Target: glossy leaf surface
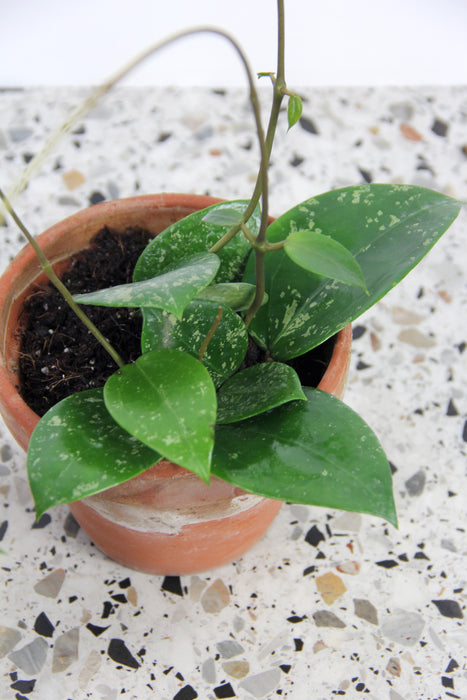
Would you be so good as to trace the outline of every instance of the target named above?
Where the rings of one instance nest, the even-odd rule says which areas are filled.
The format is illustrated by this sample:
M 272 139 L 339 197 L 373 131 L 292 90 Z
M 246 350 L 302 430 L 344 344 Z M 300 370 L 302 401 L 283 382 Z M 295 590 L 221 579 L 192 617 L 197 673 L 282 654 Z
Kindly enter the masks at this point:
M 269 348 L 274 358 L 285 361 L 306 352 L 322 342 L 352 321 L 378 300 L 408 273 L 428 251 L 457 216 L 461 207 L 460 203 L 437 192 L 413 186 L 397 185 L 363 185 L 329 192 L 301 204 L 277 219 L 268 229 L 268 239 L 272 242 L 283 240 L 291 233 L 298 230 L 310 230 L 330 236 L 349 250 L 355 257 L 361 267 L 369 294 L 362 289 L 322 278 L 297 266 L 282 250 L 266 255 L 266 289 L 270 302 L 258 312 L 250 326 L 250 331 L 261 346 Z M 244 279 L 251 283 L 254 276 L 253 262 L 249 259 Z
M 289 234 L 285 242 L 284 250 L 292 261 L 304 269 L 316 274 L 322 276 L 365 289 L 365 282 L 359 265 L 351 253 L 342 245 L 328 236 L 311 231 L 297 231 Z
M 115 421 L 136 438 L 168 459 L 196 473 L 205 480 L 209 479 L 210 466 L 214 435 L 213 428 L 216 416 L 216 396 L 214 386 L 207 370 L 198 360 L 179 350 L 153 350 L 143 355 L 133 364 L 125 366 L 109 378 L 104 388 L 104 397 L 107 408 Z
M 214 323 L 220 305 L 207 301 L 194 300 L 186 308 L 180 322 L 174 316 L 155 310 L 143 310 L 142 348 L 144 353 L 159 348 L 178 349 L 197 357 L 201 346 Z M 222 305 L 222 318 L 202 358 L 202 363 L 208 370 L 215 385 L 218 386 L 240 366 L 247 351 L 248 341 L 247 331 L 241 318 L 228 307 Z
M 230 307 L 234 311 L 239 311 L 247 309 L 253 301 L 255 294 L 255 285 L 238 282 L 222 283 L 210 285 L 197 294 L 196 300 L 201 300 L 210 301 Z M 268 297 L 266 297 L 263 303 L 266 303 Z
M 211 283 L 215 276 L 220 264 L 219 258 L 211 253 L 201 253 L 180 261 L 176 267 L 148 279 L 128 284 L 119 285 L 93 292 L 75 295 L 74 298 L 78 303 L 96 305 L 118 307 L 139 307 L 164 309 L 180 318 L 186 305 L 203 289 Z
M 242 219 L 242 211 L 231 207 L 214 207 L 208 211 L 202 219 L 202 222 L 212 224 L 231 227 L 240 223 Z
M 361 418 L 338 399 L 320 390 L 303 388 L 308 400 L 289 403 L 268 412 L 238 423 L 217 426 L 211 473 L 245 490 L 276 499 L 372 514 L 397 524 L 392 488 L 390 467 L 376 436 Z
M 175 223 L 157 236 L 150 242 L 141 255 L 134 270 L 134 280 L 138 281 L 150 278 L 177 264 L 178 259 L 191 255 L 207 251 L 232 227 L 228 224 L 218 224 L 203 220 L 209 212 L 236 211 L 241 215 L 246 209 L 248 202 L 243 201 L 224 202 L 194 213 Z M 252 247 L 242 234 L 238 234 L 225 246 L 218 253 L 221 263 L 215 282 L 229 282 L 237 279 L 243 268 L 245 260 Z M 248 221 L 249 227 L 254 235 L 258 233 L 260 221 L 259 208 Z
M 218 405 L 217 424 L 226 424 L 241 421 L 269 410 L 290 401 L 299 399 L 306 400 L 299 378 L 294 369 L 282 363 L 272 362 L 267 362 L 254 365 L 239 372 L 234 375 L 222 385 L 217 394 Z
M 123 482 L 137 475 L 159 461 L 161 455 L 144 445 L 119 426 L 110 415 L 105 406 L 102 389 L 93 389 L 72 395 L 54 406 L 44 415 L 34 431 L 30 441 L 27 456 L 28 477 L 35 502 L 37 519 L 49 507 L 71 502 L 94 494 Z

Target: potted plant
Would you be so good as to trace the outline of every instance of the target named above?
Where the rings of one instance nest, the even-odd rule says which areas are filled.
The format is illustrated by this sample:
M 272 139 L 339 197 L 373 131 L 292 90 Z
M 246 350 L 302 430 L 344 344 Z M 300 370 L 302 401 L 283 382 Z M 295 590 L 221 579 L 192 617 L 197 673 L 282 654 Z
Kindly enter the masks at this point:
M 235 558 L 262 535 L 284 500 L 371 513 L 397 524 L 389 466 L 376 437 L 363 420 L 341 402 L 350 349 L 350 323 L 385 294 L 415 266 L 457 216 L 462 204 L 437 192 L 406 185 L 368 185 L 344 188 L 313 197 L 272 221 L 268 213 L 268 166 L 282 102 L 286 97 L 289 128 L 301 117 L 301 100 L 285 85 L 283 1 L 278 0 L 279 40 L 277 73 L 271 75 L 273 95 L 268 127 L 264 133 L 254 82 L 242 51 L 229 35 L 246 67 L 261 156 L 257 182 L 250 201 L 227 202 L 171 195 L 149 196 L 98 205 L 54 226 L 34 241 L 7 202 L 7 207 L 30 241 L 0 281 L 2 357 L 0 383 L 2 414 L 13 433 L 28 452 L 28 473 L 38 516 L 51 506 L 66 503 L 97 545 L 122 563 L 156 573 L 186 573 L 209 568 Z M 112 358 L 116 367 L 103 386 L 72 394 L 38 418 L 17 391 L 18 330 L 22 317 L 22 303 L 43 269 Z M 154 236 L 137 261 L 132 282 L 73 296 L 59 278 L 69 255 L 85 248 L 104 225 L 122 231 L 131 226 L 142 226 Z M 84 314 L 85 305 L 139 308 L 142 317 L 141 356 L 128 365 Z M 318 387 L 309 387 L 306 370 L 311 354 L 326 342 L 331 343 L 331 360 Z

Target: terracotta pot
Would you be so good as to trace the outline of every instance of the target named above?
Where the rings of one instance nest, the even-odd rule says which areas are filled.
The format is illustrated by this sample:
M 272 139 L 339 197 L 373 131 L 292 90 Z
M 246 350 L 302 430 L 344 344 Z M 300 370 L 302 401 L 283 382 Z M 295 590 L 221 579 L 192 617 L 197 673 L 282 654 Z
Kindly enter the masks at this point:
M 164 460 L 139 476 L 121 485 L 80 501 L 71 503 L 69 507 L 80 524 L 97 546 L 112 558 L 130 567 L 154 574 L 184 574 L 197 572 L 225 564 L 239 557 L 263 535 L 281 507 L 281 502 L 248 494 L 214 477 L 209 488 L 193 473 Z M 93 236 L 105 225 L 121 231 L 128 226 L 141 226 L 156 234 L 184 216 L 220 201 L 209 196 L 162 194 L 137 197 L 101 203 L 68 218 L 38 236 L 37 241 L 56 268 L 64 267 L 69 256 L 85 248 Z M 17 390 L 18 331 L 24 298 L 30 293 L 31 286 L 43 276 L 32 248 L 28 244 L 17 256 L 0 279 L 0 410 L 7 426 L 18 443 L 26 450 L 31 434 L 39 419 L 23 400 Z M 343 394 L 350 358 L 351 330 L 350 326 L 338 334 L 331 361 L 318 387 L 339 397 Z

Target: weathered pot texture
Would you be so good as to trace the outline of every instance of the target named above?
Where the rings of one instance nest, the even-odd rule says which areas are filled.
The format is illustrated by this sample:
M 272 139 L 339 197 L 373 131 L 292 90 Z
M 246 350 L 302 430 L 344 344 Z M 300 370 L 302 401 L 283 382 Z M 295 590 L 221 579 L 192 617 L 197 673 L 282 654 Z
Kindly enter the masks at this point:
M 93 542 L 111 558 L 129 567 L 152 574 L 177 575 L 203 571 L 231 562 L 242 555 L 262 537 L 280 509 L 282 502 L 251 495 L 213 476 L 209 487 L 192 473 L 165 459 L 147 471 L 123 484 L 69 505 L 73 514 Z M 37 241 L 56 268 L 64 267 L 68 258 L 86 247 L 95 234 L 105 225 L 121 232 L 131 225 L 144 227 L 156 235 L 173 223 L 191 213 L 221 201 L 210 196 L 162 194 L 148 195 L 102 203 L 80 212 L 57 224 L 38 236 Z M 43 274 L 32 248 L 28 245 L 17 255 L 0 280 L 0 410 L 7 426 L 18 443 L 26 450 L 31 435 L 39 419 L 18 393 L 18 331 L 23 303 L 31 288 Z M 339 397 L 343 394 L 350 358 L 351 331 L 350 326 L 338 333 L 330 363 L 318 387 Z

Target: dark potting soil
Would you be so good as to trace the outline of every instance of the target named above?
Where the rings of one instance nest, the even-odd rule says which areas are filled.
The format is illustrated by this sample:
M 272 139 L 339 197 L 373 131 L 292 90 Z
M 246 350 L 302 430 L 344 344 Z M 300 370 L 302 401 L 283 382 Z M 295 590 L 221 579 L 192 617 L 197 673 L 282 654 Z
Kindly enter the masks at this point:
M 68 306 L 61 295 L 50 282 L 36 289 L 25 304 L 25 324 L 22 334 L 19 366 L 21 396 L 40 417 L 51 407 L 67 396 L 88 389 L 103 386 L 106 380 L 118 368 L 111 357 Z M 133 269 L 139 256 L 151 238 L 151 234 L 141 229 L 129 229 L 123 234 L 117 234 L 105 228 L 95 237 L 91 247 L 73 257 L 68 269 L 62 276 L 62 281 L 73 294 L 90 292 L 110 286 L 131 282 Z M 137 309 L 84 306 L 84 311 L 117 351 L 126 364 L 135 361 L 140 354 L 141 316 Z
M 102 386 L 117 367 L 113 360 L 68 306 L 60 294 L 50 282 L 37 288 L 26 301 L 21 335 L 19 369 L 21 395 L 33 411 L 41 416 L 56 403 L 74 393 Z M 63 282 L 73 294 L 90 292 L 107 287 L 131 282 L 134 267 L 139 256 L 151 238 L 151 233 L 138 228 L 131 228 L 122 233 L 116 233 L 105 227 L 95 238 L 89 248 L 73 257 L 69 267 L 62 277 Z M 85 312 L 117 351 L 125 363 L 134 362 L 141 353 L 140 340 L 142 323 L 139 309 L 84 306 Z M 304 386 L 316 386 L 324 373 L 332 353 L 335 340 L 331 339 L 317 348 L 289 363 L 296 369 Z M 264 360 L 264 354 L 251 340 L 244 366 L 248 366 Z

